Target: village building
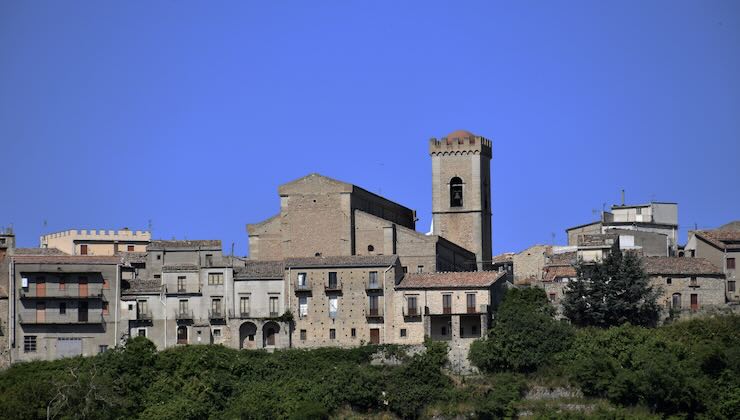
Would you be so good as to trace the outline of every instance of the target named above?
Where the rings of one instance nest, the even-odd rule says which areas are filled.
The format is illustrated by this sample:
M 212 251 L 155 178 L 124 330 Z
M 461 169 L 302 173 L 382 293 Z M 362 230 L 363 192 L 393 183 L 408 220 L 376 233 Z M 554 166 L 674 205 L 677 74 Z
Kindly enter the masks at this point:
M 726 298 L 733 303 L 740 303 L 740 291 L 737 286 L 738 274 L 737 264 L 740 259 L 740 222 L 732 222 L 718 229 L 712 230 L 705 230 L 689 231 L 688 241 L 684 251 L 686 257 L 698 257 L 706 259 L 722 270 L 726 278 Z
M 151 239 L 151 234 L 147 231 L 133 231 L 126 228 L 119 230 L 79 230 L 75 229 L 47 234 L 40 237 L 40 248 L 56 248 L 69 255 L 95 255 L 99 256 L 114 255 L 120 252 L 144 252 Z

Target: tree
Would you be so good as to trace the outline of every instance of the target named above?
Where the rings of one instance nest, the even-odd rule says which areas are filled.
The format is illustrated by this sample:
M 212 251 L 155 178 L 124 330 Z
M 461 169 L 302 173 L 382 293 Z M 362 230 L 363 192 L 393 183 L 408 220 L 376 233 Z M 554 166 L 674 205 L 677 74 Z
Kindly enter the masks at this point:
M 623 253 L 615 246 L 603 262 L 587 263 L 580 262 L 577 266 L 577 279 L 572 281 L 566 289 L 563 304 L 564 315 L 574 324 L 580 326 L 595 326 L 604 328 L 628 323 L 641 326 L 656 326 L 660 312 L 657 302 L 660 291 L 653 288 L 641 265 L 640 257 L 634 252 L 630 251 Z

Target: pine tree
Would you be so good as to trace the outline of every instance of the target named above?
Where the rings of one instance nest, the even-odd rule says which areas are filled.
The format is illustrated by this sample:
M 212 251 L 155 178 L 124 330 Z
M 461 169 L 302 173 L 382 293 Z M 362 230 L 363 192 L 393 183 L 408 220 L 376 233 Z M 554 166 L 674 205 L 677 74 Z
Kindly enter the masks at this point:
M 626 323 L 643 326 L 654 326 L 657 322 L 660 311 L 656 301 L 661 291 L 653 289 L 641 265 L 640 257 L 634 252 L 630 251 L 623 253 L 615 246 L 604 261 L 591 264 L 580 262 L 577 266 L 577 279 L 571 282 L 566 289 L 563 304 L 564 315 L 570 319 L 573 324 L 583 326 L 609 327 Z

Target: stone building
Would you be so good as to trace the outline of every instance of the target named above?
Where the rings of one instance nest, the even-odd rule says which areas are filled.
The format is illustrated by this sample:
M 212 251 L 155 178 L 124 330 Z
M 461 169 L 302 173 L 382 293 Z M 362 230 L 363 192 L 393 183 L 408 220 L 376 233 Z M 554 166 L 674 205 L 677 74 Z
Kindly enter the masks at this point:
M 740 302 L 740 292 L 736 284 L 738 277 L 737 261 L 740 260 L 740 222 L 734 222 L 715 230 L 689 231 L 688 241 L 683 252 L 688 257 L 700 257 L 708 260 L 723 271 L 726 277 L 726 295 L 728 300 L 734 303 Z
M 30 255 L 12 255 L 10 263 L 10 283 L 9 288 L 10 312 L 15 324 L 8 330 L 12 361 L 25 361 L 37 359 L 51 359 L 79 355 L 94 355 L 116 345 L 119 326 L 117 313 L 120 257 L 109 256 Z
M 74 255 L 114 255 L 120 252 L 144 252 L 151 239 L 151 234 L 147 231 L 133 231 L 126 228 L 117 231 L 111 230 L 70 230 L 47 234 L 40 237 L 40 248 L 56 248 L 67 254 Z
M 661 290 L 661 296 L 657 301 L 666 312 L 671 308 L 674 312 L 685 313 L 705 312 L 726 307 L 725 302 L 725 274 L 718 267 L 708 260 L 703 258 L 659 257 L 646 257 L 642 260 L 645 271 L 649 276 L 652 285 Z

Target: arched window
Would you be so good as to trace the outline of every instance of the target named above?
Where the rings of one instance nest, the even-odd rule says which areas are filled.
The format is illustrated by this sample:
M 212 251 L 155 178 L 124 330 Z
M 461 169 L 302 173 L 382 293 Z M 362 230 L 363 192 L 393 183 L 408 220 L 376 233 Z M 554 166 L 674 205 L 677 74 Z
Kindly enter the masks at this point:
M 457 177 L 453 177 L 450 182 L 450 207 L 463 207 L 463 182 L 461 178 Z

